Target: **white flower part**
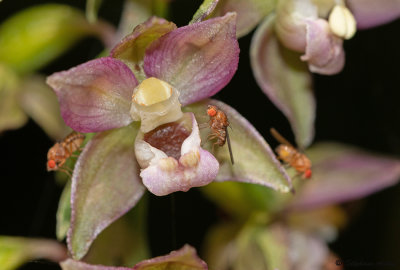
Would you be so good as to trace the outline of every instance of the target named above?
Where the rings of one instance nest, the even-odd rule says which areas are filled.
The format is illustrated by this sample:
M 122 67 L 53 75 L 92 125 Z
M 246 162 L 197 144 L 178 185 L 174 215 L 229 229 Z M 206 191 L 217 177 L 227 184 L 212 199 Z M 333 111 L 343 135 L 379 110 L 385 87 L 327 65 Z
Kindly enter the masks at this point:
M 215 157 L 207 151 L 201 148 L 200 144 L 201 142 L 198 125 L 193 113 L 186 113 L 182 116 L 191 119 L 191 133 L 183 142 L 181 146 L 181 155 L 178 160 L 172 157 L 168 157 L 167 154 L 160 150 L 155 148 L 143 140 L 143 135 L 138 134 L 135 144 L 135 151 L 137 159 L 142 169 L 140 175 L 142 177 L 143 183 L 149 191 L 158 196 L 163 196 L 178 191 L 187 191 L 193 187 L 203 186 L 208 184 L 214 180 L 219 170 L 219 164 Z
M 140 130 L 145 133 L 163 124 L 175 121 L 182 117 L 181 105 L 178 100 L 179 96 L 179 92 L 169 84 L 163 81 L 153 77 L 146 79 L 139 84 L 134 90 L 132 98 L 132 103 L 130 112 L 131 116 L 134 121 L 141 121 L 141 125 Z
M 353 37 L 356 32 L 356 21 L 353 15 L 349 9 L 343 5 L 336 5 L 333 9 L 329 16 L 329 25 L 332 32 L 336 35 L 340 37 L 345 39 L 349 39 Z

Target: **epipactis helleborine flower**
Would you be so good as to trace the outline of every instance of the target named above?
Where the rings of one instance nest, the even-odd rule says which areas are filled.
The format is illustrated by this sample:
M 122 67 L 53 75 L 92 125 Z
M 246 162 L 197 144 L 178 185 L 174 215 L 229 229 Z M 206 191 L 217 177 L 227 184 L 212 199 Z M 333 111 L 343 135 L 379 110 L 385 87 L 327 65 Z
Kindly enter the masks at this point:
M 192 187 L 202 186 L 214 181 L 236 181 L 260 184 L 287 193 L 293 188 L 290 179 L 266 142 L 250 123 L 232 108 L 221 102 L 206 99 L 221 90 L 233 77 L 238 65 L 239 49 L 236 37 L 236 13 L 228 13 L 223 16 L 177 28 L 173 23 L 154 17 L 139 25 L 132 32 L 111 50 L 110 56 L 93 60 L 66 71 L 56 73 L 50 76 L 47 81 L 57 94 L 63 119 L 73 129 L 82 132 L 98 132 L 86 145 L 75 166 L 71 185 L 71 219 L 67 238 L 68 248 L 74 259 L 80 259 L 86 254 L 92 242 L 102 230 L 133 207 L 143 195 L 146 186 L 149 191 L 157 195 L 164 195 L 177 191 L 186 191 Z M 221 147 L 213 152 L 218 159 L 201 147 L 200 133 L 197 122 L 203 123 L 207 121 L 206 104 L 214 104 L 225 111 L 236 131 L 231 137 L 232 144 L 241 153 L 234 158 L 239 162 L 232 167 L 226 149 Z M 210 143 L 205 143 L 204 147 L 209 147 Z
M 216 177 L 219 165 L 214 156 L 200 147 L 200 135 L 195 117 L 190 113 L 182 114 L 181 105 L 186 105 L 208 97 L 216 93 L 228 83 L 237 69 L 239 49 L 235 34 L 236 13 L 229 13 L 224 16 L 178 28 L 174 24 L 162 19 L 154 17 L 135 28 L 133 32 L 114 47 L 110 56 L 93 60 L 66 71 L 53 74 L 46 81 L 55 91 L 59 99 L 62 115 L 67 125 L 80 132 L 96 132 L 123 127 L 134 121 L 141 121 L 140 131 L 135 143 L 136 157 L 142 169 L 141 174 L 144 185 L 155 195 L 165 195 L 179 190 L 186 191 L 191 187 L 206 185 Z

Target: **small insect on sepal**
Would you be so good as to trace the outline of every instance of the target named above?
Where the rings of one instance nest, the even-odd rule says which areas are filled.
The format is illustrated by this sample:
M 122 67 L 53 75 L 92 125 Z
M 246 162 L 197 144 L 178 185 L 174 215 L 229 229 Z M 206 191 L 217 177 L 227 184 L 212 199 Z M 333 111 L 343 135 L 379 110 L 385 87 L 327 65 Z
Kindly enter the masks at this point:
M 290 143 L 277 131 L 273 128 L 271 128 L 270 131 L 273 136 L 277 141 L 281 143 L 281 144 L 277 146 L 275 150 L 278 156 L 278 159 L 282 160 L 286 164 L 294 168 L 301 177 L 303 179 L 307 179 L 311 178 L 312 174 L 311 166 L 312 166 L 310 159 L 306 155 L 302 153 L 297 149 Z
M 55 143 L 49 150 L 47 156 L 47 171 L 58 171 L 56 170 L 62 171 L 71 176 L 71 171 L 68 167 L 64 167 L 65 163 L 66 163 L 67 159 L 71 157 L 75 151 L 81 151 L 81 146 L 85 138 L 84 134 L 74 131 L 65 138 L 60 142 Z
M 218 140 L 213 144 L 213 151 L 215 145 L 222 146 L 228 141 L 228 148 L 232 165 L 234 164 L 234 160 L 232 152 L 230 140 L 227 128 L 229 126 L 229 122 L 227 117 L 225 113 L 217 107 L 213 105 L 207 105 L 207 114 L 209 115 L 210 119 L 208 123 L 211 131 L 208 137 L 209 140 L 216 139 Z

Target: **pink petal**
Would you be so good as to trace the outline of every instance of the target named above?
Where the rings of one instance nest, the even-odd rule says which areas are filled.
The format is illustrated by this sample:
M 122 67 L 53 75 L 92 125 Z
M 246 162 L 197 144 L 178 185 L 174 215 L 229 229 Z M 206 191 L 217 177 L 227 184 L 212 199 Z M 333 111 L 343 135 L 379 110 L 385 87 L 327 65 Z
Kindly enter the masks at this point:
M 177 160 L 172 157 L 168 157 L 165 153 L 153 147 L 149 144 L 143 141 L 139 142 L 146 145 L 153 155 L 153 159 L 149 161 L 149 166 L 141 171 L 140 177 L 142 177 L 143 183 L 148 189 L 149 191 L 158 196 L 163 196 L 178 191 L 187 191 L 191 188 L 207 185 L 214 180 L 218 172 L 219 164 L 213 155 L 199 146 L 201 142 L 197 122 L 193 114 L 190 114 L 192 121 L 192 133 L 183 142 L 181 148 L 181 157 Z M 199 160 L 197 164 L 193 166 L 184 166 L 184 160 L 187 156 L 193 154 L 199 155 Z M 167 159 L 177 165 L 171 169 L 165 169 L 162 163 Z M 136 155 L 144 155 L 144 152 L 140 152 L 140 154 L 136 148 Z M 137 146 L 138 141 L 136 141 Z
M 345 54 L 342 46 L 343 42 L 342 38 L 336 36 L 332 33 L 326 20 L 320 19 L 315 20 L 306 20 L 307 28 L 307 41 L 305 53 L 301 58 L 303 61 L 307 61 L 309 65 L 310 71 L 321 74 L 328 75 L 336 74 L 342 70 L 345 62 Z
M 347 4 L 353 13 L 356 19 L 358 28 L 363 29 L 372 27 L 387 23 L 400 17 L 400 1 L 398 0 L 347 0 Z
M 138 173 L 139 169 L 136 162 L 133 147 L 135 138 L 139 128 L 137 124 L 96 134 L 85 147 L 76 164 L 72 178 L 71 205 L 71 223 L 67 238 L 68 247 L 73 258 L 80 259 L 86 254 L 91 244 L 98 234 L 110 224 L 124 214 L 134 206 L 142 196 L 145 189 L 141 183 Z
M 126 126 L 132 122 L 130 115 L 131 98 L 133 90 L 138 83 L 135 77 L 129 68 L 120 61 L 109 57 L 104 57 L 87 62 L 69 70 L 55 73 L 47 78 L 47 82 L 54 90 L 58 97 L 62 116 L 67 125 L 77 131 L 84 132 L 96 132 Z
M 372 154 L 358 149 L 335 143 L 326 143 L 313 146 L 310 150 L 308 154 L 313 163 L 313 177 L 303 185 L 289 207 L 291 209 L 309 209 L 339 203 L 364 197 L 368 195 L 395 184 L 399 181 L 400 173 L 400 160 Z
M 228 13 L 224 17 L 220 17 L 182 27 L 170 32 L 159 39 L 148 48 L 144 59 L 144 68 L 145 72 L 148 77 L 155 77 L 163 80 L 175 87 L 180 91 L 180 101 L 183 105 L 192 103 L 213 95 L 225 86 L 230 81 L 237 69 L 239 53 L 239 49 L 236 37 L 235 23 L 236 17 L 236 13 Z
M 292 52 L 280 45 L 273 29 L 274 18 L 271 16 L 264 21 L 257 29 L 252 39 L 250 53 L 252 70 L 258 84 L 263 91 L 269 98 L 285 115 L 288 119 L 294 132 L 298 146 L 305 148 L 311 143 L 314 136 L 314 125 L 316 106 L 311 83 L 311 76 L 305 64 L 301 62 L 297 53 Z

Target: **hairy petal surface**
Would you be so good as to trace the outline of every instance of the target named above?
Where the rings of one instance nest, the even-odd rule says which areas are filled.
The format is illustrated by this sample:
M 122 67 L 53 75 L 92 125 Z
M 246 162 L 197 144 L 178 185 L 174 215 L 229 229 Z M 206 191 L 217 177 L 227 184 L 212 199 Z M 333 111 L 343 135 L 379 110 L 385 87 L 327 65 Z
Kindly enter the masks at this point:
M 166 195 L 178 191 L 187 191 L 191 188 L 207 185 L 214 180 L 218 172 L 219 166 L 218 162 L 212 154 L 200 147 L 201 139 L 200 140 L 199 130 L 194 114 L 190 113 L 183 116 L 191 119 L 191 133 L 183 142 L 180 148 L 180 157 L 178 158 L 169 156 L 164 152 L 152 146 L 143 140 L 136 140 L 135 147 L 136 155 L 139 160 L 150 155 L 149 166 L 143 169 L 140 174 L 143 180 L 143 184 L 147 187 L 149 191 L 158 196 Z
M 311 143 L 314 136 L 314 125 L 316 106 L 311 84 L 311 76 L 307 69 L 307 66 L 298 59 L 299 55 L 286 49 L 280 45 L 273 31 L 273 26 L 274 18 L 271 16 L 260 25 L 252 39 L 250 53 L 252 70 L 258 84 L 263 91 L 270 99 L 285 115 L 288 119 L 295 135 L 298 146 L 304 148 Z
M 144 71 L 148 77 L 155 77 L 164 80 L 180 91 L 180 103 L 184 105 L 192 103 L 213 95 L 225 86 L 231 79 L 236 71 L 239 58 L 239 48 L 235 33 L 235 29 L 236 13 L 229 13 L 224 16 L 212 19 L 182 27 L 170 32 L 159 39 L 150 46 L 147 50 L 144 59 Z
M 243 37 L 255 28 L 259 22 L 273 10 L 276 4 L 277 0 L 220 0 L 220 1 L 212 14 L 213 17 L 222 16 L 228 12 L 237 12 L 237 24 L 236 29 L 237 37 Z
M 176 29 L 176 25 L 161 18 L 155 17 L 150 17 L 149 19 L 136 27 L 135 28 L 132 33 L 128 35 L 113 48 L 110 55 L 115 58 L 121 60 L 131 68 L 131 69 L 139 79 L 139 80 L 143 80 L 145 77 L 143 70 L 143 60 L 145 51 L 150 44 L 172 30 Z
M 69 259 L 61 263 L 62 270 L 167 270 L 171 269 L 176 270 L 207 270 L 208 268 L 206 263 L 198 257 L 194 248 L 188 245 L 185 245 L 180 249 L 176 251 L 172 251 L 170 254 L 163 256 L 156 257 L 151 259 L 145 260 L 137 264 L 133 268 L 121 267 L 116 267 L 97 265 L 92 265 L 82 262 Z
M 141 183 L 138 173 L 138 168 L 135 157 L 133 148 L 134 140 L 138 130 L 138 125 L 132 126 L 126 127 L 97 134 L 92 139 L 85 147 L 76 164 L 72 178 L 71 215 L 71 225 L 68 232 L 67 241 L 69 250 L 73 258 L 78 259 L 82 258 L 86 253 L 93 241 L 102 230 L 125 213 L 135 205 L 141 197 L 145 189 Z
M 313 146 L 307 153 L 313 164 L 313 175 L 310 181 L 306 182 L 301 188 L 289 207 L 289 209 L 306 209 L 320 207 L 331 204 L 339 203 L 364 197 L 368 195 L 395 184 L 399 181 L 400 175 L 400 160 L 370 153 L 351 147 L 335 143 L 323 143 Z
M 289 192 L 292 188 L 291 181 L 270 147 L 264 139 L 247 120 L 231 107 L 219 101 L 213 100 L 207 100 L 188 106 L 184 110 L 194 112 L 200 124 L 207 123 L 209 119 L 206 113 L 208 104 L 215 105 L 227 115 L 230 125 L 232 129 L 228 128 L 235 164 L 232 165 L 229 155 L 227 144 L 221 147 L 216 146 L 213 153 L 220 163 L 220 169 L 216 179 L 218 181 L 234 181 L 264 185 L 282 192 Z M 204 143 L 204 148 L 211 152 L 213 141 L 207 141 L 206 138 L 210 131 L 208 128 L 203 128 L 201 136 Z
M 134 89 L 138 83 L 135 77 L 129 68 L 119 60 L 108 57 L 103 57 L 80 65 L 69 70 L 55 73 L 47 78 L 47 83 L 53 88 L 57 95 L 60 104 L 61 114 L 66 124 L 75 130 L 86 133 L 89 132 L 97 132 L 125 126 L 133 122 L 130 116 L 131 98 Z
M 356 18 L 357 24 L 358 29 L 364 29 L 376 26 L 387 23 L 400 17 L 400 0 L 382 0 L 378 1 L 372 0 L 347 0 L 346 2 L 349 7 Z

